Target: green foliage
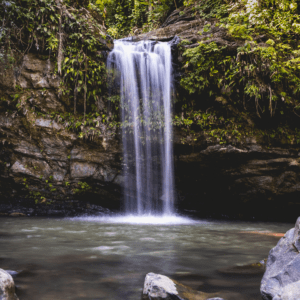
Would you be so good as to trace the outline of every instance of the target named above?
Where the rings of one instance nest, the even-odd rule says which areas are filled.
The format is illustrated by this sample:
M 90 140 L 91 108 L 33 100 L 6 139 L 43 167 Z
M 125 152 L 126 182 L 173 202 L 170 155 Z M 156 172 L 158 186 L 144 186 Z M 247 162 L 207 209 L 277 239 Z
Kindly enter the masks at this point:
M 6 49 L 12 48 L 18 42 L 18 48 L 14 47 L 14 50 L 24 50 L 28 51 L 33 45 L 36 49 L 45 48 L 45 41 L 54 36 L 54 33 L 58 31 L 58 21 L 60 17 L 57 11 L 57 6 L 54 0 L 28 0 L 12 1 L 8 0 L 0 5 L 0 13 L 2 21 L 3 21 L 1 29 L 0 43 L 6 47 Z
M 46 203 L 47 199 L 46 198 L 41 192 L 37 191 L 36 190 L 34 187 L 30 186 L 29 185 L 26 178 L 23 178 L 23 184 L 25 188 L 28 192 L 28 194 L 24 197 L 28 198 L 33 199 L 35 203 L 35 204 Z
M 194 144 L 203 137 L 208 141 L 223 143 L 242 142 L 249 136 L 253 136 L 257 139 L 270 144 L 275 143 L 300 144 L 300 133 L 295 125 L 300 114 L 300 46 L 299 42 L 300 12 L 296 1 L 291 0 L 279 1 L 219 1 L 209 0 L 207 1 L 186 1 L 185 5 L 191 5 L 200 17 L 208 21 L 199 33 L 202 41 L 195 47 L 186 41 L 182 41 L 179 48 L 182 52 L 184 62 L 183 67 L 184 74 L 181 78 L 181 85 L 183 89 L 177 101 L 177 114 L 174 120 L 174 125 L 181 127 L 188 137 L 181 142 Z M 210 34 L 212 27 L 216 30 L 225 28 L 228 34 L 225 40 L 242 44 L 235 51 L 221 44 L 216 44 L 214 34 Z
M 100 116 L 100 114 L 96 112 L 92 112 L 88 113 L 85 117 L 82 115 L 75 115 L 71 113 L 59 113 L 53 112 L 49 117 L 63 125 L 67 129 L 77 133 L 79 138 L 89 138 L 91 135 L 93 138 L 96 136 L 100 137 L 104 135 L 110 136 L 115 134 L 118 127 L 120 127 L 120 123 L 118 120 L 118 115 L 114 115 L 109 118 L 105 113 Z M 68 159 L 72 158 L 69 154 Z
M 185 59 L 185 63 L 184 67 L 186 76 L 183 76 L 181 80 L 181 85 L 187 90 L 191 93 L 200 92 L 209 86 L 210 92 L 213 95 L 215 87 L 221 84 L 217 75 L 221 68 L 221 64 L 226 66 L 229 58 L 225 58 L 222 62 L 221 57 L 223 48 L 219 48 L 214 42 L 209 44 L 200 43 L 198 47 L 192 48 L 185 51 L 183 55 Z
M 200 17 L 204 19 L 216 18 L 220 19 L 228 15 L 227 9 L 228 9 L 227 1 L 221 0 L 210 0 L 202 1 L 188 0 L 184 0 L 184 4 L 185 6 L 189 6 L 194 5 L 195 12 L 196 11 L 198 11 Z
M 251 109 L 251 103 L 260 118 L 268 110 L 271 116 L 275 115 L 276 107 L 280 109 L 280 114 L 284 115 L 283 106 L 296 113 L 300 105 L 300 52 L 297 40 L 300 32 L 300 18 L 296 0 L 255 1 L 245 0 L 239 2 L 233 1 L 229 4 L 222 1 L 209 0 L 197 3 L 191 1 L 184 4 L 188 5 L 195 4 L 195 9 L 198 9 L 203 18 L 215 17 L 219 19 L 217 26 L 226 28 L 233 38 L 243 41 L 245 46 L 237 48 L 237 53 L 229 52 L 226 46 L 219 47 L 213 42 L 202 41 L 196 48 L 185 49 L 183 54 L 185 75 L 181 80 L 181 86 L 191 94 L 197 94 L 210 99 L 220 96 L 225 96 L 231 99 L 237 99 L 237 103 L 245 108 Z M 199 34 L 209 32 L 211 26 L 207 24 Z
M 49 60 L 54 60 L 57 62 L 55 73 L 61 75 L 62 80 L 61 85 L 60 94 L 65 97 L 73 98 L 74 104 L 74 113 L 77 113 L 77 108 L 78 99 L 84 99 L 84 113 L 86 110 L 86 103 L 90 109 L 95 111 L 96 107 L 97 95 L 104 92 L 106 88 L 106 73 L 101 50 L 105 49 L 104 42 L 106 38 L 105 32 L 102 24 L 97 21 L 92 16 L 100 13 L 94 5 L 89 6 L 90 12 L 85 9 L 81 9 L 77 10 L 69 6 L 70 4 L 78 6 L 79 2 L 73 1 L 65 1 L 61 4 L 54 0 L 28 0 L 12 1 L 8 0 L 0 5 L 0 15 L 1 23 L 0 46 L 3 50 L 0 53 L 0 58 L 5 62 L 7 66 L 13 64 L 17 65 L 26 53 L 34 51 L 47 56 Z M 15 57 L 13 62 L 10 57 Z
M 75 32 L 69 35 L 69 46 L 65 49 L 64 54 L 65 58 L 62 63 L 63 81 L 61 85 L 61 89 L 62 95 L 72 97 L 75 104 L 78 98 L 85 96 L 88 104 L 90 100 L 90 107 L 95 111 L 97 106 L 93 103 L 97 102 L 99 94 L 103 93 L 106 87 L 106 71 L 103 56 L 99 51 L 101 48 L 98 37 L 94 35 L 93 31 L 85 27 L 86 21 L 83 17 L 82 18 L 77 19 L 77 26 L 79 23 L 80 28 L 84 28 L 87 30 L 81 33 Z M 74 113 L 76 113 L 76 106 L 74 106 Z
M 216 111 L 206 112 L 200 110 L 196 111 L 192 109 L 190 109 L 185 113 L 185 117 L 175 116 L 173 125 L 182 127 L 182 130 L 186 132 L 187 138 L 184 138 L 180 141 L 184 144 L 188 142 L 188 138 L 192 136 L 192 145 L 200 138 L 199 132 L 206 137 L 206 141 L 212 141 L 217 142 L 221 144 L 227 143 L 227 141 L 232 141 L 232 139 L 241 140 L 241 136 L 246 134 L 247 129 L 243 123 L 243 118 L 239 118 L 231 117 L 225 119 L 222 115 Z
M 169 12 L 175 9 L 174 0 L 146 0 L 142 1 L 138 0 L 96 0 L 96 4 L 102 13 L 102 15 L 108 28 L 107 32 L 115 39 L 124 37 L 131 33 L 138 28 L 141 28 L 141 31 L 146 32 L 157 28 L 164 20 Z M 176 4 L 180 4 L 180 0 L 179 2 Z
M 78 188 L 74 190 L 75 195 L 76 194 L 79 194 L 84 193 L 90 190 L 91 190 L 91 186 L 88 183 L 84 182 L 78 182 Z

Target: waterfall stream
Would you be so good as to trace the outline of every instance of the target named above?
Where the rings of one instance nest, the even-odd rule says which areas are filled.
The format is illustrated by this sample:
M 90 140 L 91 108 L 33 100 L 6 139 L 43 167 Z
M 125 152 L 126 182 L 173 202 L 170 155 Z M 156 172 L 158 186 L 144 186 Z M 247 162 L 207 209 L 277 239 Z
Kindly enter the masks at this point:
M 119 95 L 122 123 L 123 165 L 125 208 L 126 213 L 139 215 L 150 214 L 156 214 L 171 215 L 174 210 L 174 186 L 173 163 L 172 134 L 171 111 L 172 74 L 171 47 L 169 43 L 146 41 L 134 43 L 129 41 L 119 40 L 115 42 L 113 51 L 108 55 L 107 64 L 109 72 L 109 81 L 111 89 L 111 95 Z

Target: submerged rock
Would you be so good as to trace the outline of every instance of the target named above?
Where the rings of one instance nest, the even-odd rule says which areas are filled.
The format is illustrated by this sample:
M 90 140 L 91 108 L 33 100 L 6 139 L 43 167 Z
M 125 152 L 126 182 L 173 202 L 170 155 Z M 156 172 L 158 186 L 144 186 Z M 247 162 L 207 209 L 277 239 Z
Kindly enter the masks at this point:
M 14 281 L 12 277 L 9 273 L 2 269 L 0 269 L 0 299 L 3 300 L 18 300 L 18 298 L 15 293 L 15 286 Z
M 218 272 L 224 274 L 228 274 L 244 275 L 248 275 L 263 274 L 265 270 L 265 262 L 263 259 L 261 262 L 255 263 L 245 265 L 228 267 L 218 269 Z
M 16 212 L 11 213 L 9 216 L 16 217 L 25 217 L 26 215 L 22 213 Z
M 266 267 L 266 271 L 262 279 L 260 291 L 264 300 L 300 300 L 300 254 L 299 256 L 300 248 L 300 216 L 296 222 L 295 227 L 286 232 L 283 238 L 281 238 L 276 246 L 270 251 Z

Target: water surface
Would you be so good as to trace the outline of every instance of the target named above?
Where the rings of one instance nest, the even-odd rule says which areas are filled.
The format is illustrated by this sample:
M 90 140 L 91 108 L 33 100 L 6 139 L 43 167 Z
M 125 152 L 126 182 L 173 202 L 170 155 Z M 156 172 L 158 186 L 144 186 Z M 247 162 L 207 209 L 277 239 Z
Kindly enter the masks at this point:
M 167 275 L 204 292 L 231 291 L 240 295 L 238 299 L 261 299 L 259 295 L 259 286 L 262 274 L 234 274 L 226 272 L 226 268 L 253 263 L 267 257 L 270 249 L 276 245 L 278 238 L 275 237 L 243 232 L 252 231 L 285 232 L 295 224 L 209 221 L 202 220 L 193 222 L 185 218 L 169 220 L 172 225 L 167 225 L 155 218 L 151 220 L 145 216 L 139 219 L 119 217 L 115 218 L 84 218 L 62 219 L 32 218 L 0 218 L 0 268 L 21 271 L 15 279 L 20 300 L 55 300 L 66 299 L 87 300 L 94 299 L 139 300 L 146 273 L 153 272 Z

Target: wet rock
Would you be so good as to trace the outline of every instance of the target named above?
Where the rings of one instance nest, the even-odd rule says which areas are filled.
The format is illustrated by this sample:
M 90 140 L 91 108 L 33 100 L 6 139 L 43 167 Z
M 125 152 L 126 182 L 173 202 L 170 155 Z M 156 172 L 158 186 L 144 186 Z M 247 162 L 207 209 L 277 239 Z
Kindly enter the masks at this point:
M 27 175 L 33 177 L 39 178 L 41 175 L 45 178 L 49 177 L 51 174 L 51 168 L 47 162 L 43 160 L 35 159 L 33 159 L 29 157 L 24 156 L 21 161 L 15 161 L 11 168 L 11 172 L 15 175 Z
M 180 132 L 176 132 L 175 139 L 176 174 L 177 190 L 180 194 L 178 203 L 181 209 L 190 210 L 199 209 L 195 214 L 202 216 L 221 217 L 226 216 L 233 218 L 253 219 L 253 217 L 268 220 L 289 220 L 296 217 L 300 207 L 300 176 L 299 159 L 291 146 L 289 149 L 269 148 L 259 145 L 210 145 L 202 149 L 200 143 L 198 150 L 188 151 L 186 147 L 180 146 Z M 272 205 L 272 214 L 266 215 L 260 207 Z M 198 198 L 205 202 L 205 206 L 200 208 Z M 227 202 L 221 202 L 219 198 L 226 198 Z M 214 189 L 217 183 L 218 189 Z
M 263 300 L 296 300 L 300 299 L 300 222 L 300 216 L 296 222 L 295 227 L 286 232 L 285 236 L 279 240 L 278 244 L 270 251 L 267 262 L 266 271 L 263 277 L 260 290 Z
M 18 298 L 15 293 L 15 285 L 12 277 L 9 273 L 2 269 L 0 269 L 0 299 L 3 300 L 18 300 Z
M 189 272 L 181 272 L 179 271 L 172 275 L 172 278 L 178 282 L 179 282 L 184 285 L 188 286 L 195 290 L 198 290 L 202 288 L 205 284 L 205 282 L 207 282 L 208 277 L 204 276 L 200 274 L 196 274 Z
M 36 126 L 45 127 L 47 128 L 60 130 L 63 129 L 63 126 L 50 119 L 38 118 L 37 120 L 36 118 L 35 124 Z
M 209 299 L 220 300 L 225 300 L 219 297 L 219 293 L 210 294 L 194 290 L 186 286 L 182 285 L 182 284 L 163 275 L 152 273 L 148 273 L 145 278 L 143 291 L 142 294 L 142 300 L 163 300 L 161 299 L 168 300 L 205 300 Z
M 102 216 L 111 214 L 110 210 L 99 205 L 92 204 L 85 199 L 85 201 L 73 200 L 58 201 L 51 199 L 42 203 L 36 204 L 34 200 L 22 199 L 24 200 L 11 200 L 9 204 L 1 203 L 0 205 L 0 209 L 3 213 L 0 214 L 0 216 L 11 216 L 15 217 L 34 216 L 42 216 L 61 217 L 66 216 L 70 217 L 84 215 Z
M 83 163 L 75 162 L 71 164 L 71 178 L 80 178 L 89 177 L 93 176 L 97 169 L 97 165 L 95 164 L 87 163 Z
M 18 212 L 14 212 L 12 213 L 8 216 L 15 217 L 25 217 L 26 215 L 22 213 Z
M 200 41 L 206 44 L 214 42 L 219 46 L 226 46 L 226 50 L 231 53 L 236 53 L 237 48 L 243 45 L 242 41 L 232 38 L 225 28 L 217 27 L 217 19 L 207 19 L 205 20 L 199 16 L 197 12 L 195 14 L 194 7 L 182 7 L 172 12 L 171 14 L 160 28 L 147 33 L 137 35 L 131 38 L 133 41 L 146 40 L 168 41 L 177 36 L 182 40 L 186 40 L 191 43 L 182 47 L 188 48 L 197 47 Z M 203 31 L 205 25 L 210 25 L 210 32 Z
M 17 143 L 16 142 L 16 146 L 14 150 L 14 151 L 22 154 L 30 156 L 34 156 L 38 158 L 43 158 L 43 156 L 40 152 L 40 150 L 36 145 L 32 144 L 29 142 L 25 140 L 22 140 Z
M 231 145 L 221 146 L 223 145 L 213 145 L 215 146 L 210 146 L 206 149 L 200 152 L 200 153 L 205 154 L 222 153 L 245 153 L 249 152 L 247 150 L 239 149 Z
M 53 75 L 54 64 L 40 56 L 30 53 L 25 56 L 18 78 L 11 78 L 11 84 L 16 84 L 31 89 L 22 94 L 20 101 L 21 105 L 20 111 L 9 115 L 0 106 L 0 215 L 9 215 L 13 213 L 23 214 L 27 216 L 44 215 L 68 216 L 88 213 L 97 214 L 103 211 L 87 208 L 86 196 L 85 192 L 88 192 L 88 199 L 98 207 L 103 208 L 106 204 L 110 208 L 120 208 L 120 192 L 122 181 L 120 175 L 117 179 L 121 166 L 121 147 L 118 139 L 104 136 L 98 137 L 91 142 L 79 139 L 78 134 L 65 129 L 66 125 L 59 121 L 51 119 L 46 115 L 38 117 L 33 113 L 36 109 L 47 114 L 53 111 L 57 113 L 65 111 L 64 102 L 59 98 L 58 85 L 60 78 Z M 79 181 L 85 182 L 92 187 L 85 190 L 79 190 Z M 83 200 L 80 205 L 69 205 L 70 199 Z M 0 83 L 3 88 L 0 94 L 8 88 L 6 81 Z M 10 85 L 10 92 L 14 91 L 14 86 Z M 105 136 L 105 127 L 101 129 Z
M 14 69 L 12 68 L 7 68 L 4 60 L 1 60 L 0 63 L 0 74 L 1 78 L 0 83 L 0 96 L 3 92 L 3 95 L 6 91 L 15 90 L 16 82 L 16 78 L 14 74 Z M 0 51 L 0 55 L 2 54 Z
M 175 283 L 169 278 L 163 275 L 151 273 L 147 273 L 144 284 L 143 295 L 145 295 L 150 299 L 157 299 L 162 298 L 169 299 L 171 297 L 175 299 L 181 299 L 178 295 L 178 291 L 177 291 Z

